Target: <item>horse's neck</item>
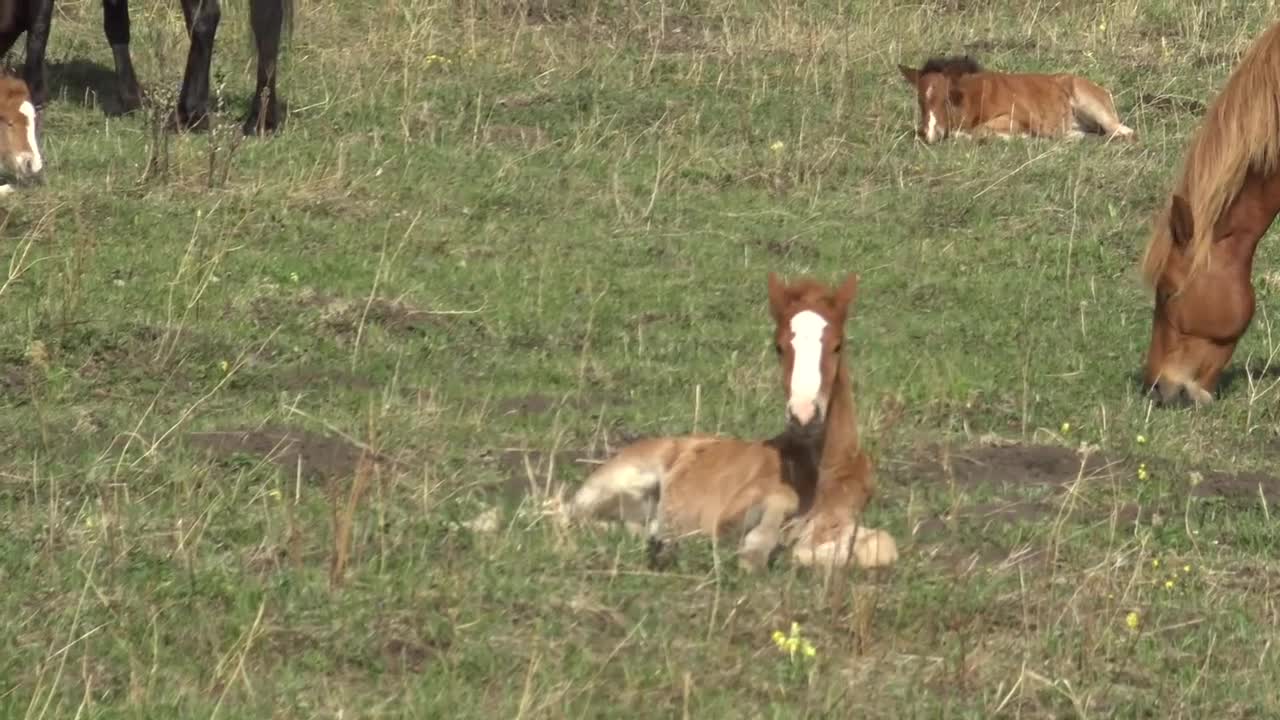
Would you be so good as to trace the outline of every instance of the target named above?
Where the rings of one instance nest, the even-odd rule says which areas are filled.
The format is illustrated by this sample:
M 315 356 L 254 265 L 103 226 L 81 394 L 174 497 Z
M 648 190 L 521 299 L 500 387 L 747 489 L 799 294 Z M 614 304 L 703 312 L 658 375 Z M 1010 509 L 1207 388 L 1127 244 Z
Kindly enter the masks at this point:
M 1228 255 L 1243 263 L 1243 270 L 1251 272 L 1253 258 L 1258 244 L 1280 212 L 1280 172 L 1264 178 L 1251 173 L 1246 179 L 1242 189 L 1218 223 L 1214 233 L 1215 237 L 1230 237 L 1238 241 L 1224 249 Z
M 860 445 L 850 381 L 846 367 L 841 362 L 831 388 L 820 466 L 823 475 L 853 461 L 859 450 Z

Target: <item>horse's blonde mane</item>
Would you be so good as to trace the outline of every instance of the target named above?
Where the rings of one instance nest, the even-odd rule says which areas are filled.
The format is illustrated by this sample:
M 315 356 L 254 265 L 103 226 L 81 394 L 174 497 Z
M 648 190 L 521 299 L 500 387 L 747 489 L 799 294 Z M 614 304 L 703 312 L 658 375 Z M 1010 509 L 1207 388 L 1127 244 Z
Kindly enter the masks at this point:
M 1208 263 L 1216 223 L 1238 195 L 1249 172 L 1272 174 L 1280 163 L 1280 22 L 1264 32 L 1247 50 L 1222 90 L 1212 103 L 1190 143 L 1175 192 L 1186 200 L 1192 213 L 1193 233 L 1187 252 L 1191 259 L 1188 276 Z M 1143 277 L 1153 288 L 1167 265 L 1172 244 L 1167 204 L 1157 217 L 1143 259 Z

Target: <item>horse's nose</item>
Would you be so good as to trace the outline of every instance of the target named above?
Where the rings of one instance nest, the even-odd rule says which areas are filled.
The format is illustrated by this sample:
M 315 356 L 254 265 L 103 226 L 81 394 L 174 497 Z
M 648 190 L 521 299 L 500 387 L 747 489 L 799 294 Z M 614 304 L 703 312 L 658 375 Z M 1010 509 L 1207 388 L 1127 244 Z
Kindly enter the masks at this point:
M 19 174 L 25 179 L 42 183 L 44 179 L 43 172 L 43 165 L 42 160 L 38 154 L 30 153 L 24 153 L 17 158 L 17 162 Z
M 787 420 L 789 429 L 793 431 L 800 431 L 806 433 L 815 433 L 820 432 L 823 426 L 822 412 L 815 402 L 796 405 L 788 405 Z

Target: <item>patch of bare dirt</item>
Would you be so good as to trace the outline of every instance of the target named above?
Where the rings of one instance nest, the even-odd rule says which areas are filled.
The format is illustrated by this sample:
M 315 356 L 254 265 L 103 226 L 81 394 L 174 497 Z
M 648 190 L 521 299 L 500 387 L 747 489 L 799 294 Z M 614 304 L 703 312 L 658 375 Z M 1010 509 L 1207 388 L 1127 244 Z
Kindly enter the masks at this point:
M 300 471 L 308 479 L 328 479 L 352 476 L 364 450 L 345 439 L 294 428 L 262 428 L 214 431 L 201 431 L 188 433 L 186 439 L 189 445 L 206 450 L 211 455 L 225 460 L 240 454 L 261 457 L 275 464 L 288 474 Z M 385 456 L 377 455 L 374 459 L 379 462 L 388 461 Z
M 11 402 L 26 400 L 31 378 L 27 363 L 19 360 L 0 361 L 0 396 Z
M 1280 478 L 1262 473 L 1250 472 L 1237 473 L 1201 471 L 1201 480 L 1191 486 L 1190 494 L 1194 497 L 1223 499 L 1230 502 L 1244 504 L 1259 504 L 1264 498 L 1268 504 L 1272 505 L 1280 501 Z
M 1172 95 L 1144 93 L 1138 99 L 1137 106 L 1148 111 L 1163 113 L 1200 115 L 1205 111 L 1206 107 L 1202 101 L 1192 98 Z
M 551 141 L 549 134 L 543 129 L 533 126 L 510 124 L 491 124 L 484 127 L 482 131 L 482 138 L 485 143 L 500 145 L 510 145 L 529 148 L 536 148 L 549 145 Z
M 539 415 L 554 411 L 559 408 L 568 408 L 580 411 L 596 412 L 604 405 L 615 407 L 627 404 L 626 398 L 606 397 L 587 397 L 567 395 L 557 396 L 541 393 L 529 393 L 505 398 L 496 402 L 494 408 L 497 414 L 503 416 L 516 416 Z
M 451 312 L 444 313 L 416 307 L 402 300 L 378 297 L 372 298 L 351 299 L 305 291 L 293 298 L 266 296 L 255 299 L 251 305 L 251 311 L 259 324 L 270 326 L 280 325 L 297 317 L 299 308 L 319 313 L 318 324 L 338 336 L 354 336 L 362 323 L 382 326 L 392 332 L 407 334 L 420 334 L 433 327 L 443 327 L 454 321 L 471 317 L 465 313 Z
M 274 381 L 278 388 L 289 391 L 303 391 L 319 387 L 340 386 L 356 390 L 370 390 L 377 387 L 375 383 L 369 379 L 346 370 L 302 365 L 282 367 L 275 375 Z
M 963 47 L 966 52 L 975 55 L 993 54 L 1002 52 L 1015 51 L 1027 52 L 1039 49 L 1040 45 L 1034 38 L 1002 38 L 998 39 L 986 39 L 974 41 L 966 44 Z M 977 57 L 978 61 L 982 63 L 982 57 Z
M 1224 50 L 1212 50 L 1201 53 L 1192 59 L 1192 66 L 1198 68 L 1206 68 L 1210 67 L 1227 69 L 1234 68 L 1238 62 L 1240 54 L 1235 52 Z
M 664 15 L 661 25 L 650 28 L 648 32 L 648 44 L 659 52 L 671 54 L 704 51 L 712 45 L 710 39 L 722 31 L 718 20 L 698 15 L 682 14 Z
M 966 489 L 984 486 L 1005 490 L 1032 487 L 1062 488 L 1074 482 L 1080 477 L 1091 477 L 1106 471 L 1110 463 L 1104 456 L 1096 452 L 1085 456 L 1075 450 L 1057 446 L 1014 445 L 1001 447 L 978 447 L 959 449 L 934 448 L 926 458 L 909 464 L 901 476 L 909 484 L 955 484 Z
M 494 460 L 505 475 L 501 489 L 503 496 L 516 501 L 529 494 L 534 487 L 541 489 L 550 481 L 552 488 L 556 486 L 556 478 L 567 472 L 583 477 L 595 468 L 598 460 L 582 449 L 567 449 L 550 452 L 533 449 L 508 448 L 499 452 Z
M 819 252 L 815 246 L 806 242 L 801 238 L 794 237 L 785 239 L 774 238 L 766 240 L 761 240 L 756 243 L 763 251 L 776 258 L 794 258 L 810 263 L 817 262 L 820 258 Z

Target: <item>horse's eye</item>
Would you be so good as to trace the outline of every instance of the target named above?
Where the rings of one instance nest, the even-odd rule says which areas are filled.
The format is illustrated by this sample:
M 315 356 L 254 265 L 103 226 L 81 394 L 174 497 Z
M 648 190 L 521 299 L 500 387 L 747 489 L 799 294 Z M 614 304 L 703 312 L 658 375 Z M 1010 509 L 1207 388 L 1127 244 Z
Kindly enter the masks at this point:
M 837 354 L 841 352 L 842 350 L 843 344 L 841 343 L 837 343 L 834 347 L 832 352 Z
M 783 354 L 783 349 L 780 343 L 775 343 L 775 353 L 780 356 Z

